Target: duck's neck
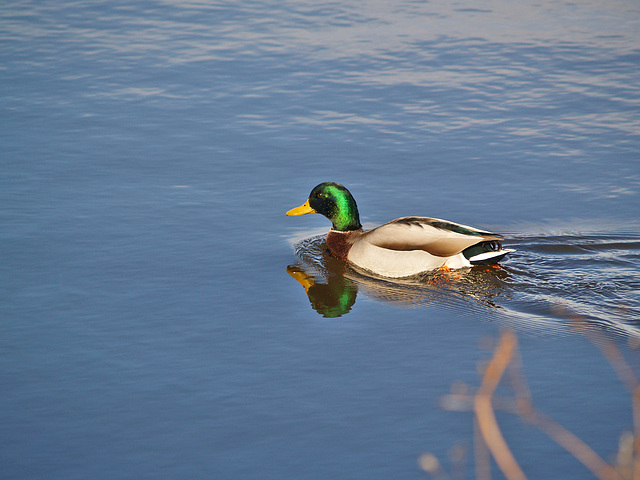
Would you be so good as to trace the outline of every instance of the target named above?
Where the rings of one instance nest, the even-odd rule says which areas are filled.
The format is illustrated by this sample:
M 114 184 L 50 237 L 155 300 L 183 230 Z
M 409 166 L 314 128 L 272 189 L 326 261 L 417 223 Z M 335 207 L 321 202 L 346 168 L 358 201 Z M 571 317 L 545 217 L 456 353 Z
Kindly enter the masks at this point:
M 349 251 L 356 237 L 363 231 L 360 230 L 340 231 L 332 229 L 327 233 L 326 244 L 330 253 L 336 258 L 345 261 L 347 261 Z
M 347 190 L 346 195 L 336 195 L 335 202 L 327 213 L 326 215 L 332 222 L 332 229 L 337 231 L 344 232 L 355 230 L 361 230 L 362 226 L 359 219 L 359 214 L 356 202 Z

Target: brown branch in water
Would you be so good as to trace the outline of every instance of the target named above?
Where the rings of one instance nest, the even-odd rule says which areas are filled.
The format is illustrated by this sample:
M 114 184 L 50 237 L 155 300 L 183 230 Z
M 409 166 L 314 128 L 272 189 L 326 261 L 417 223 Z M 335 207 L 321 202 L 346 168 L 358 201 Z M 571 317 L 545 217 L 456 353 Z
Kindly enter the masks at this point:
M 517 348 L 514 352 L 512 360 L 509 365 L 509 377 L 512 389 L 514 390 L 516 405 L 519 412 L 530 413 L 533 409 L 533 401 L 531 392 L 523 370 L 522 359 L 520 352 Z
M 570 453 L 597 477 L 602 480 L 621 480 L 622 478 L 618 472 L 577 436 L 555 421 L 533 407 L 531 394 L 522 367 L 521 358 L 517 349 L 517 341 L 513 333 L 507 333 L 502 336 L 499 345 L 485 372 L 481 387 L 473 398 L 467 395 L 449 395 L 446 400 L 450 408 L 463 409 L 473 401 L 479 431 L 499 466 L 507 478 L 526 478 L 510 452 L 496 422 L 493 404 L 495 400 L 497 407 L 518 415 L 542 431 L 558 444 Z M 516 399 L 494 398 L 494 391 L 508 367 L 512 387 L 516 395 Z M 640 405 L 640 389 L 638 391 L 638 405 Z M 482 455 L 480 447 L 476 446 L 477 451 Z M 477 466 L 484 473 L 486 468 Z
M 600 333 L 589 329 L 583 320 L 572 317 L 572 326 L 581 333 L 593 344 L 600 349 L 602 353 L 611 365 L 621 381 L 632 395 L 640 387 L 640 383 L 629 365 L 626 361 L 622 353 L 612 340 Z
M 621 476 L 593 450 L 577 436 L 543 413 L 538 411 L 531 405 L 523 405 L 521 401 L 502 397 L 493 397 L 497 409 L 517 415 L 539 429 L 576 458 L 598 478 L 602 480 L 622 480 Z M 449 405 L 444 405 L 445 409 L 462 411 L 470 409 L 475 397 L 463 394 L 451 394 L 447 396 L 446 401 Z
M 490 453 L 486 444 L 480 432 L 477 420 L 474 418 L 474 448 L 475 472 L 476 480 L 491 480 L 491 470 Z
M 591 343 L 597 347 L 608 361 L 616 373 L 619 379 L 632 395 L 632 411 L 634 428 L 633 439 L 633 480 L 640 480 L 640 383 L 629 365 L 626 361 L 622 353 L 612 340 L 599 332 L 590 329 L 588 324 L 584 320 L 582 316 L 565 311 L 566 316 L 571 320 L 571 324 L 574 328 L 585 336 Z
M 482 383 L 474 398 L 474 409 L 480 431 L 491 453 L 505 476 L 509 480 L 526 480 L 526 476 L 516 461 L 501 432 L 496 419 L 492 404 L 492 396 L 500 381 L 517 345 L 516 336 L 511 332 L 507 332 L 502 335 L 499 344 L 485 372 Z
M 556 422 L 551 418 L 541 412 L 531 409 L 530 413 L 521 415 L 523 418 L 546 434 L 558 444 L 570 453 L 596 476 L 599 480 L 622 480 L 622 478 L 616 470 L 602 459 L 595 451 L 569 430 Z
M 443 409 L 463 411 L 473 409 L 476 417 L 474 432 L 474 449 L 476 461 L 476 477 L 480 480 L 490 479 L 489 451 L 508 480 L 527 479 L 506 444 L 495 417 L 494 408 L 516 414 L 543 432 L 577 459 L 600 480 L 640 480 L 640 383 L 614 342 L 588 329 L 577 318 L 572 318 L 575 328 L 581 331 L 600 349 L 632 396 L 634 432 L 623 435 L 616 465 L 618 469 L 606 462 L 590 447 L 573 433 L 543 413 L 534 409 L 530 390 L 524 374 L 515 336 L 512 332 L 503 334 L 491 360 L 486 368 L 480 388 L 473 397 L 466 389 L 443 396 L 441 405 Z M 516 398 L 495 397 L 494 393 L 507 369 Z
M 524 419 L 542 431 L 559 445 L 569 452 L 598 478 L 602 480 L 622 480 L 621 476 L 590 447 L 577 436 L 551 418 L 534 408 L 531 392 L 522 368 L 522 362 L 521 355 L 516 351 L 509 366 L 510 379 L 516 398 L 515 412 Z

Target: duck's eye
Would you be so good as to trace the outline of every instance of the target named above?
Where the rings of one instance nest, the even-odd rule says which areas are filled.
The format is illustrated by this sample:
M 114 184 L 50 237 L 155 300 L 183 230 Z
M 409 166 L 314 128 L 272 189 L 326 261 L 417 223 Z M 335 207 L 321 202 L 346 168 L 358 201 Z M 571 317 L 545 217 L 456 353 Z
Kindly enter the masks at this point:
M 325 196 L 324 195 L 322 192 L 318 192 L 316 196 L 317 198 L 321 198 Z

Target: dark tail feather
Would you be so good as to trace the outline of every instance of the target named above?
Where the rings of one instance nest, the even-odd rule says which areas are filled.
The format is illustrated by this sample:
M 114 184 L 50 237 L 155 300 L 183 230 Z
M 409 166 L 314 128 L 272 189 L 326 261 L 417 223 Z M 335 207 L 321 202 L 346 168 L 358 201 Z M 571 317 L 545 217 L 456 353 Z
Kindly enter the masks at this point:
M 495 240 L 491 241 L 485 241 L 469 247 L 462 252 L 472 265 L 483 265 L 496 264 L 509 253 L 516 251 L 513 249 L 503 249 L 501 242 Z

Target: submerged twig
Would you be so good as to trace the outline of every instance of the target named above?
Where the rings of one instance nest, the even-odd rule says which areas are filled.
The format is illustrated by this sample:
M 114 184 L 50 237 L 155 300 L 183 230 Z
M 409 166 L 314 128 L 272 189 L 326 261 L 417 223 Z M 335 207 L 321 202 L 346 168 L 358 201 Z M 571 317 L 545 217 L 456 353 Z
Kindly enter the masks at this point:
M 452 393 L 442 397 L 442 409 L 464 411 L 473 410 L 475 414 L 474 437 L 475 471 L 477 480 L 491 480 L 491 454 L 507 480 L 522 480 L 527 478 L 507 445 L 496 419 L 495 409 L 503 410 L 519 416 L 524 420 L 536 427 L 572 455 L 600 480 L 640 480 L 640 383 L 619 349 L 613 341 L 586 328 L 579 318 L 571 317 L 576 328 L 582 331 L 602 352 L 614 369 L 618 377 L 631 393 L 633 414 L 633 433 L 629 432 L 621 436 L 620 445 L 615 466 L 606 462 L 589 446 L 577 436 L 548 416 L 534 408 L 531 393 L 522 366 L 522 361 L 514 332 L 507 332 L 502 335 L 496 349 L 485 370 L 480 387 L 475 394 L 470 393 L 467 387 L 452 389 Z M 496 396 L 495 391 L 508 369 L 512 389 L 515 394 L 514 398 Z
M 594 474 L 598 478 L 602 480 L 622 480 L 621 476 L 590 447 L 577 436 L 545 414 L 537 410 L 531 405 L 524 405 L 520 399 L 516 399 L 493 396 L 493 403 L 496 409 L 520 416 L 524 420 L 536 427 L 570 453 Z M 445 407 L 451 410 L 461 411 L 470 409 L 475 397 L 462 394 L 449 394 L 446 401 L 451 405 L 455 405 L 455 408 Z M 482 453 L 481 449 L 476 448 L 476 452 Z M 477 475 L 477 478 L 487 478 L 481 477 Z
M 527 478 L 515 459 L 504 438 L 497 423 L 492 404 L 492 396 L 507 366 L 511 360 L 517 341 L 513 333 L 507 331 L 502 337 L 494 355 L 485 372 L 482 383 L 474 399 L 474 408 L 480 432 L 500 469 L 508 480 L 523 480 Z
M 474 419 L 474 450 L 475 466 L 476 480 L 491 480 L 491 467 L 490 452 L 485 441 L 480 431 L 478 424 L 477 419 Z
M 559 445 L 569 452 L 598 478 L 602 480 L 623 480 L 613 467 L 606 462 L 590 447 L 577 436 L 548 416 L 534 408 L 530 389 L 522 368 L 522 360 L 518 350 L 516 351 L 510 364 L 510 378 L 516 398 L 516 404 L 517 414 L 542 431 Z
M 574 328 L 579 331 L 594 345 L 599 348 L 614 370 L 620 380 L 630 393 L 632 401 L 632 411 L 634 428 L 633 439 L 633 457 L 632 464 L 633 472 L 632 476 L 633 480 L 640 480 L 640 383 L 620 350 L 612 340 L 599 333 L 589 329 L 580 316 L 570 316 Z
M 538 428 L 546 434 L 558 444 L 570 453 L 587 468 L 598 478 L 602 480 L 622 480 L 622 478 L 614 468 L 606 462 L 590 447 L 578 437 L 570 431 L 543 413 L 532 409 L 530 414 L 522 415 L 527 421 Z

